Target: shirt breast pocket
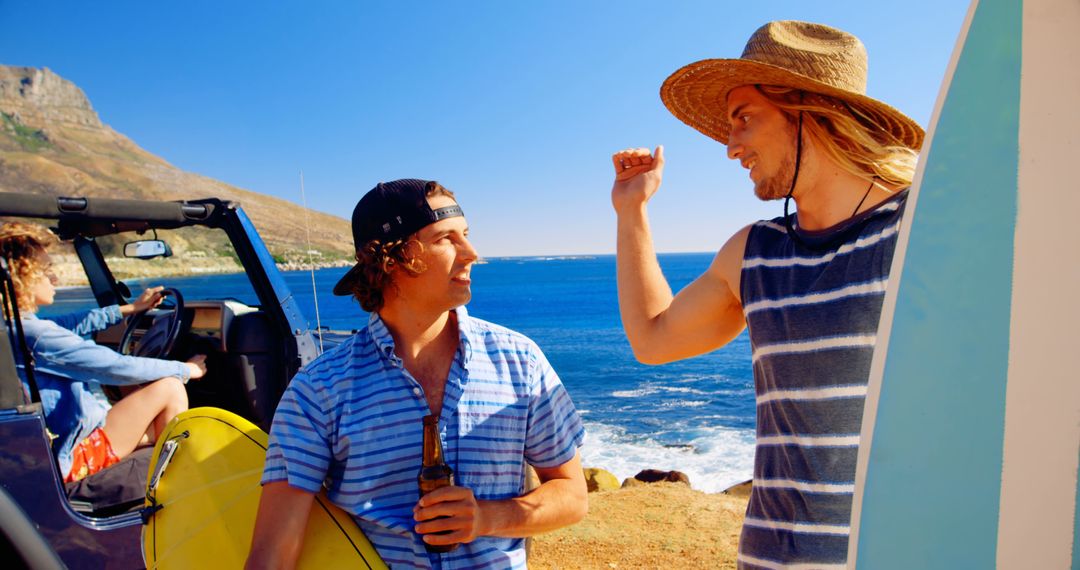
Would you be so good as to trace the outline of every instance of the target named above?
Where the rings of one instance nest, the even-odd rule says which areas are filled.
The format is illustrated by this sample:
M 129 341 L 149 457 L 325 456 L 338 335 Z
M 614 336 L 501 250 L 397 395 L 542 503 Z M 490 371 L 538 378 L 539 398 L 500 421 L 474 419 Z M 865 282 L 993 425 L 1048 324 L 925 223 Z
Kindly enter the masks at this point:
M 471 416 L 472 421 L 463 421 L 456 452 L 456 469 L 455 478 L 458 485 L 469 487 L 477 498 L 485 500 L 498 500 L 520 495 L 524 482 L 524 448 L 526 432 L 526 414 L 516 412 L 508 407 L 494 413 L 481 416 Z

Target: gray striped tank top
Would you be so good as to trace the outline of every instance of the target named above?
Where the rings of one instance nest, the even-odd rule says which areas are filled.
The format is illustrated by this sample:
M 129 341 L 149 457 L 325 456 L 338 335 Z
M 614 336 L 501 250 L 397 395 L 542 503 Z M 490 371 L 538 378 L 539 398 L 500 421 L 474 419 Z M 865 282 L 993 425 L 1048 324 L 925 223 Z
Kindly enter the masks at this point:
M 857 451 L 870 365 L 885 289 L 907 193 L 903 190 L 877 207 L 835 227 L 817 233 L 796 229 L 805 246 L 788 237 L 783 218 L 759 222 L 750 229 L 741 274 L 741 295 L 751 343 L 757 407 L 757 441 L 752 492 L 740 540 L 738 568 L 781 568 L 785 564 L 804 564 L 806 568 L 843 568 L 846 558 Z

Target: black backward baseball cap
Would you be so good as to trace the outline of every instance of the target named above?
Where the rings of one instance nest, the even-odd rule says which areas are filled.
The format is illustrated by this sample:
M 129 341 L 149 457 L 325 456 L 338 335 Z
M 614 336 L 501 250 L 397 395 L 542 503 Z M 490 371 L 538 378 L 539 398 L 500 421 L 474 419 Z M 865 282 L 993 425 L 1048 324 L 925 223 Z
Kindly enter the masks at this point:
M 372 240 L 386 243 L 409 237 L 424 227 L 440 220 L 464 215 L 461 208 L 457 205 L 431 210 L 427 200 L 427 192 L 437 182 L 417 179 L 401 179 L 388 182 L 381 182 L 365 194 L 355 206 L 352 216 L 352 228 L 354 247 L 358 250 Z M 352 294 L 351 285 L 360 268 L 358 263 L 340 279 L 333 289 L 334 295 L 347 296 Z

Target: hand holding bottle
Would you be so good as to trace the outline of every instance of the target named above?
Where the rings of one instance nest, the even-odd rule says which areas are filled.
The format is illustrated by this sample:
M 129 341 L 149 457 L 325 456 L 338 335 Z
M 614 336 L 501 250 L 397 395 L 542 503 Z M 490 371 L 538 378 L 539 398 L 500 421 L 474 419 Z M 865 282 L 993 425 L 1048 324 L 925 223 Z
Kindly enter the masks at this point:
M 423 496 L 414 508 L 414 518 L 419 524 L 415 525 L 415 531 L 421 536 L 431 552 L 448 552 L 456 548 L 458 544 L 471 542 L 482 535 L 481 531 L 483 519 L 481 507 L 470 488 L 456 486 L 446 486 L 437 489 Z

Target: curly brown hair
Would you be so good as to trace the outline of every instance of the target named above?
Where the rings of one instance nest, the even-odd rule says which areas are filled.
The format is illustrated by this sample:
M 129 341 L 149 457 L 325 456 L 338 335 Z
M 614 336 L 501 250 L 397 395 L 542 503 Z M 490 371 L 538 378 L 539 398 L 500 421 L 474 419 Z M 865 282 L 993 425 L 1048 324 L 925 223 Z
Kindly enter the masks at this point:
M 353 296 L 366 312 L 376 312 L 383 307 L 385 300 L 384 293 L 387 287 L 392 286 L 391 273 L 399 268 L 411 276 L 418 276 L 428 268 L 418 257 L 424 252 L 424 245 L 413 236 L 384 243 L 379 240 L 371 240 L 357 248 L 355 258 L 357 265 L 350 287 Z M 454 194 L 436 182 L 430 182 L 426 188 L 426 197 L 446 196 L 456 201 Z
M 20 311 L 36 311 L 37 307 L 29 291 L 34 282 L 47 274 L 49 267 L 44 255 L 49 247 L 59 243 L 58 238 L 47 229 L 41 226 L 19 222 L 10 222 L 0 225 L 0 256 L 7 260 L 8 266 L 15 288 L 16 302 Z

